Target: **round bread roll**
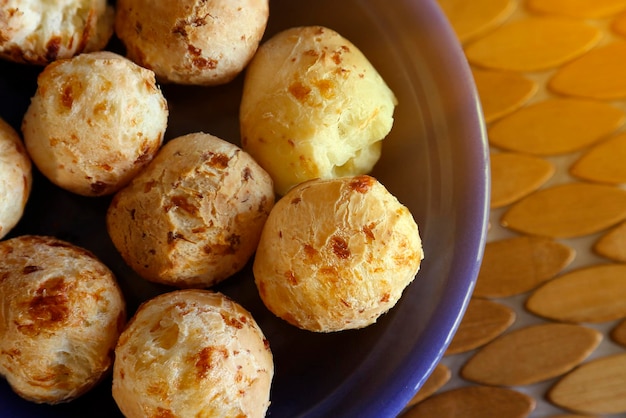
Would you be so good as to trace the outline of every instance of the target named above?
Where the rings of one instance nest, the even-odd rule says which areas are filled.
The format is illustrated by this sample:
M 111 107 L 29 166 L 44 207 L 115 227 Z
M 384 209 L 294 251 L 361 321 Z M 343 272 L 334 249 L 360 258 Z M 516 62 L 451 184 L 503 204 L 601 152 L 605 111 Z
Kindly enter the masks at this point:
M 300 328 L 317 332 L 331 332 L 365 327 L 373 323 L 397 303 L 407 285 L 412 282 L 419 269 L 423 254 L 418 228 L 410 212 L 373 177 L 362 175 L 354 177 L 308 181 L 292 189 L 276 203 L 265 225 L 257 251 L 253 267 L 254 276 L 261 298 L 269 310 L 279 317 Z
M 114 8 L 105 0 L 71 0 L 61 1 L 21 0 L 4 0 L 0 9 L 0 57 L 16 62 L 44 65 L 58 59 L 71 57 L 83 52 L 89 52 L 103 49 L 113 34 Z
M 356 46 L 331 29 L 315 26 L 292 28 L 278 34 L 262 44 L 247 69 L 240 111 L 241 145 L 272 175 L 277 193 L 282 195 L 295 184 L 314 178 L 331 178 L 369 173 L 381 155 L 381 141 L 391 131 L 396 98 L 377 71 Z
M 189 289 L 162 294 L 142 304 L 120 338 L 115 351 L 116 356 L 113 374 L 113 397 L 126 418 L 162 417 L 264 417 L 269 405 L 270 390 L 274 369 L 272 354 L 269 345 L 257 323 L 248 311 L 222 294 L 205 290 Z
M 21 236 L 0 242 L 0 371 L 17 394 L 33 402 L 54 404 L 69 401 L 83 394 L 99 382 L 112 365 L 114 348 L 125 321 L 125 305 L 122 294 L 111 271 L 87 250 L 54 238 L 39 236 Z
M 248 63 L 257 49 L 266 27 L 269 15 L 269 0 L 207 0 L 203 1 L 187 0 L 154 2 L 150 0 L 118 0 L 116 7 L 115 31 L 126 47 L 128 57 L 143 66 L 152 69 L 157 75 L 160 81 L 183 84 L 206 85 L 217 85 L 227 83 L 236 77 Z
M 23 119 L 22 130 L 26 147 L 34 163 L 47 178 L 60 187 L 78 194 L 88 196 L 99 196 L 113 193 L 129 182 L 155 155 L 162 143 L 168 117 L 167 103 L 155 81 L 154 73 L 115 53 L 103 51 L 80 55 L 68 60 L 59 60 L 47 66 L 38 78 L 38 88 Z
M 274 197 L 271 178 L 250 156 L 235 145 L 205 133 L 193 133 L 173 139 L 166 143 L 153 161 L 128 186 L 117 193 L 110 204 L 106 219 L 110 237 L 126 262 L 141 276 L 148 280 L 179 287 L 206 287 L 214 285 L 242 269 L 255 251 L 263 226 L 274 203 Z
M 0 233 L 0 238 L 6 236 L 22 217 L 32 186 L 32 176 L 30 159 L 17 132 L 7 123 L 0 118 Z

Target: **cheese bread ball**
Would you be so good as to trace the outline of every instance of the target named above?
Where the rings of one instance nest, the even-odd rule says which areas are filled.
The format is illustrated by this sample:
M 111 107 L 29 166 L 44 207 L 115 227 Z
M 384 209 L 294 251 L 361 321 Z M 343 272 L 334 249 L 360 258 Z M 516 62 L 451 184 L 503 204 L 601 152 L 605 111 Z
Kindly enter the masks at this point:
M 260 295 L 267 308 L 279 317 L 300 328 L 317 332 L 331 332 L 368 326 L 397 303 L 407 285 L 412 282 L 419 269 L 423 254 L 418 228 L 410 212 L 377 180 L 367 175 L 361 176 L 309 181 L 295 187 L 276 203 L 265 225 L 257 251 L 253 267 L 254 277 Z
M 0 374 L 4 376 L 14 391 L 24 398 L 33 402 L 54 404 L 75 399 L 93 387 L 111 369 L 115 345 L 125 323 L 125 305 L 122 294 L 111 271 L 87 250 L 54 238 L 41 236 L 21 236 L 0 242 Z
M 6 236 L 22 217 L 30 192 L 32 185 L 32 176 L 30 159 L 17 132 L 7 123 L 0 118 L 0 238 Z
M 205 290 L 189 289 L 162 294 L 142 304 L 120 338 L 115 352 L 116 356 L 113 375 L 113 397 L 126 418 L 160 417 L 264 417 L 269 406 L 270 388 L 274 370 L 273 360 L 269 345 L 257 323 L 248 311 L 222 294 Z
M 381 152 L 381 141 L 392 129 L 396 97 L 373 66 L 356 46 L 331 29 L 315 26 L 292 28 L 278 34 L 262 44 L 247 70 L 240 110 L 241 145 L 269 172 L 274 181 L 277 193 L 282 194 L 298 183 L 314 178 L 331 178 L 368 173 L 379 159 Z
M 129 182 L 155 155 L 162 143 L 168 117 L 167 103 L 155 81 L 154 74 L 119 55 L 105 51 L 79 55 L 69 60 L 59 60 L 47 66 L 38 78 L 38 88 L 23 119 L 22 130 L 26 147 L 34 163 L 47 178 L 58 186 L 77 194 L 88 196 L 99 196 L 113 193 Z
M 114 197 L 107 213 L 107 225 L 110 237 L 123 258 L 138 274 L 148 280 L 179 287 L 206 287 L 214 285 L 242 269 L 255 251 L 263 226 L 274 203 L 274 197 L 271 178 L 250 156 L 235 145 L 205 133 L 192 133 L 168 141 L 148 167 Z
M 269 15 L 269 0 L 187 0 L 154 2 L 150 0 L 118 0 L 116 6 L 115 31 L 125 46 L 129 58 L 156 73 L 160 81 L 183 84 L 206 85 L 217 85 L 227 83 L 236 77 L 248 63 L 257 49 L 266 27 Z
M 114 8 L 105 0 L 70 0 L 52 1 L 30 0 L 3 0 L 0 9 L 0 57 L 17 62 L 44 65 L 58 59 L 71 57 L 80 53 L 100 50 L 104 48 L 113 34 Z

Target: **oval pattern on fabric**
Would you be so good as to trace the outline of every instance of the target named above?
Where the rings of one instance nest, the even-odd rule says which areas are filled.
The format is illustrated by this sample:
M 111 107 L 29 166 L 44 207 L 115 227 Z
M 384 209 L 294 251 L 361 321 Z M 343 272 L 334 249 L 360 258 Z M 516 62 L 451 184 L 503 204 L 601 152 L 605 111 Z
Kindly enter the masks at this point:
M 542 156 L 557 155 L 574 152 L 597 142 L 616 131 L 624 122 L 626 116 L 622 110 L 607 103 L 586 100 L 554 98 L 538 102 L 523 108 L 493 124 L 488 131 L 489 142 L 494 146 L 507 150 Z
M 511 15 L 515 8 L 515 2 L 512 0 L 473 0 L 470 5 L 466 0 L 438 0 L 438 2 L 444 12 L 455 32 L 459 41 L 463 43 L 476 36 L 496 26 L 501 23 Z
M 626 133 L 621 133 L 594 146 L 584 154 L 571 166 L 570 170 L 571 174 L 581 179 L 612 184 L 626 183 Z
M 429 397 L 448 382 L 451 377 L 451 370 L 443 364 L 438 363 L 431 374 L 423 385 L 409 402 L 407 403 L 406 407 L 409 407 L 418 403 Z
M 407 411 L 401 418 L 483 418 L 487 417 L 510 418 L 524 418 L 529 416 L 536 406 L 535 400 L 526 394 L 506 388 L 486 386 L 467 386 L 443 392 L 430 397 Z
M 551 14 L 575 18 L 590 19 L 596 19 L 608 17 L 617 13 L 626 8 L 626 0 L 531 0 L 527 0 L 526 6 L 533 12 Z
M 491 173 L 491 208 L 498 208 L 511 204 L 541 187 L 546 182 L 551 178 L 555 171 L 555 166 L 546 159 L 524 154 L 508 152 L 494 153 L 490 155 Z
M 445 354 L 450 355 L 469 351 L 482 346 L 491 341 L 502 333 L 514 323 L 516 316 L 515 311 L 507 306 L 488 300 L 476 298 L 472 298 L 469 303 L 462 320 Z
M 593 248 L 597 254 L 612 260 L 626 263 L 626 223 L 622 223 L 609 231 L 598 239 L 594 245 Z
M 567 414 L 561 414 L 551 415 L 547 418 L 598 418 L 589 415 L 569 414 L 565 413 Z
M 526 72 L 544 70 L 555 68 L 566 62 L 583 54 L 593 47 L 599 40 L 601 36 L 600 30 L 581 21 L 554 17 L 530 17 L 505 24 L 470 44 L 465 49 L 466 55 L 470 63 L 485 68 Z
M 593 266 L 581 268 L 567 273 L 544 284 L 531 295 L 526 302 L 526 308 L 531 312 L 539 316 L 557 321 L 579 323 L 597 323 L 610 321 L 626 317 L 626 264 L 600 264 Z
M 567 266 L 575 258 L 575 252 L 572 248 L 546 237 L 539 237 L 521 236 L 488 242 L 485 247 L 482 264 L 477 279 L 473 295 L 479 297 L 489 297 L 494 298 L 507 297 L 526 292 L 535 288 L 544 282 L 553 278 Z
M 544 381 L 561 375 L 571 370 L 589 356 L 596 348 L 602 340 L 602 333 L 593 329 L 571 324 L 547 323 L 518 329 L 499 337 L 479 350 L 461 369 L 461 374 L 465 379 L 479 383 L 490 385 L 511 386 L 528 385 Z
M 548 82 L 549 89 L 557 93 L 565 95 L 591 99 L 609 100 L 626 98 L 626 57 L 626 41 L 616 41 L 615 42 L 595 48 L 579 58 L 561 67 Z
M 583 413 L 598 414 L 614 414 L 626 412 L 626 353 L 622 353 L 598 358 L 588 362 L 566 375 L 553 386 L 548 393 L 548 399 L 556 405 L 567 409 Z
M 506 71 L 497 71 L 485 70 L 474 68 L 472 70 L 473 76 L 479 95 L 484 116 L 485 122 L 490 123 L 497 119 L 507 115 L 518 109 L 522 106 L 536 94 L 538 87 L 536 82 L 516 72 Z
M 626 36 L 626 12 L 622 12 L 614 18 L 611 24 L 610 29 L 615 33 L 622 36 Z
M 545 236 L 555 238 L 567 238 L 578 237 L 598 232 L 618 223 L 626 218 L 626 191 L 617 187 L 605 185 L 584 183 L 567 183 L 536 191 L 511 206 L 504 214 L 501 219 L 501 226 L 527 234 Z
M 623 320 L 611 330 L 610 335 L 611 339 L 616 343 L 620 345 L 626 349 L 626 320 Z

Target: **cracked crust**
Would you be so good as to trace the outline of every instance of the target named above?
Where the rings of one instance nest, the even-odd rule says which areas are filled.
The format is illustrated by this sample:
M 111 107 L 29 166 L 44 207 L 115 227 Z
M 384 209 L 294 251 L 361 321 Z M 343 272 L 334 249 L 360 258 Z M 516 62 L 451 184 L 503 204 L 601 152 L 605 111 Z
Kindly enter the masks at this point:
M 113 351 L 119 335 L 125 323 L 125 303 L 121 292 L 111 271 L 87 250 L 55 238 L 26 235 L 0 242 L 0 372 L 18 395 L 34 402 L 55 404 L 72 400 L 89 390 L 109 371 L 113 361 Z
M 166 293 L 143 303 L 120 338 L 117 346 L 113 377 L 113 396 L 124 415 L 129 418 L 149 417 L 264 417 L 269 404 L 270 388 L 274 370 L 272 354 L 268 342 L 251 314 L 238 304 L 220 293 L 191 289 Z
M 47 66 L 38 78 L 38 88 L 24 117 L 22 127 L 26 147 L 34 163 L 48 179 L 60 187 L 75 193 L 88 196 L 100 196 L 113 193 L 129 182 L 153 157 L 161 146 L 168 121 L 167 103 L 158 86 L 152 72 L 115 53 L 104 51 L 82 54 L 69 60 L 59 60 Z
M 256 51 L 266 28 L 269 15 L 269 0 L 208 0 L 204 1 L 188 0 L 172 2 L 153 2 L 149 0 L 117 0 L 115 31 L 126 47 L 128 57 L 141 65 L 151 69 L 156 73 L 160 81 L 183 84 L 214 85 L 227 83 L 236 77 L 248 63 Z
M 277 193 L 282 195 L 298 183 L 315 178 L 332 178 L 369 173 L 380 158 L 382 141 L 392 129 L 396 97 L 367 58 L 355 45 L 335 31 L 321 26 L 307 26 L 287 29 L 277 34 L 262 44 L 246 70 L 240 110 L 240 127 L 242 148 L 251 154 L 272 176 Z
M 98 51 L 104 48 L 113 34 L 114 8 L 104 0 L 73 0 L 60 2 L 56 1 L 52 2 L 35 0 L 0 0 L 0 57 L 16 62 L 45 65 L 58 59 L 69 58 L 84 52 Z
M 263 302 L 275 315 L 300 328 L 317 332 L 331 332 L 365 327 L 373 323 L 396 304 L 405 289 L 414 279 L 419 269 L 423 254 L 418 228 L 410 212 L 373 177 L 362 175 L 337 179 L 307 181 L 292 189 L 276 203 L 265 225 L 256 254 L 253 269 L 256 284 Z
M 107 212 L 107 226 L 113 242 L 127 263 L 145 279 L 181 287 L 209 287 L 241 270 L 255 250 L 264 223 L 274 203 L 273 187 L 270 177 L 250 156 L 235 145 L 205 133 L 195 133 L 173 139 L 166 143 L 152 162 L 125 188 L 116 194 Z
M 6 236 L 19 221 L 23 214 L 32 186 L 32 174 L 31 161 L 17 132 L 6 122 L 0 119 L 0 197 L 0 238 Z

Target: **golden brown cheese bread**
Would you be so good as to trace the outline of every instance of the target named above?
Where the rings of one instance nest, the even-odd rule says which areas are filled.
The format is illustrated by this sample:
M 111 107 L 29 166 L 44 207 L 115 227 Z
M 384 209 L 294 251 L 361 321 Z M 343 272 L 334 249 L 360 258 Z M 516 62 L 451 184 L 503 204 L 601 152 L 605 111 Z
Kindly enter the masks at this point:
M 368 173 L 379 159 L 381 152 L 381 140 L 387 136 L 393 126 L 393 113 L 397 100 L 379 73 L 356 46 L 333 30 L 318 26 L 292 28 L 279 33 L 261 45 L 246 71 L 240 114 L 241 141 L 243 149 L 250 153 L 272 176 L 278 194 L 282 194 L 298 183 L 314 178 L 330 178 Z
M 188 289 L 162 294 L 141 305 L 120 338 L 116 350 L 113 378 L 113 397 L 126 418 L 155 417 L 264 417 L 269 405 L 270 390 L 274 369 L 272 354 L 269 345 L 257 323 L 248 311 L 222 294 L 204 290 Z
M 382 184 L 371 176 L 361 176 L 309 181 L 296 186 L 276 203 L 264 227 L 253 265 L 255 281 L 263 302 L 277 316 L 300 328 L 317 332 L 328 332 L 365 327 L 373 323 L 397 303 L 406 287 L 413 281 L 419 269 L 423 254 L 418 227 L 411 214 Z
M 255 251 L 263 225 L 274 203 L 273 187 L 270 177 L 249 155 L 233 144 L 206 133 L 193 133 L 173 139 L 166 143 L 152 162 L 126 187 L 117 193 L 110 204 L 106 219 L 110 237 L 125 261 L 141 276 L 148 280 L 180 287 L 208 287 L 221 281 L 242 269 Z
M 184 84 L 215 85 L 227 83 L 237 76 L 245 67 L 254 54 L 264 33 L 269 15 L 269 0 L 212 0 L 198 1 L 194 0 L 164 1 L 156 2 L 149 0 L 118 0 L 116 6 L 115 31 L 126 47 L 128 57 L 141 65 L 151 69 L 156 73 L 160 81 Z
M 54 238 L 39 236 L 21 236 L 0 242 L 0 375 L 4 376 L 15 392 L 26 399 L 39 403 L 53 404 L 69 401 L 83 394 L 99 382 L 112 365 L 114 348 L 125 321 L 125 303 L 121 292 L 111 271 L 87 250 Z
M 119 55 L 106 51 L 78 55 L 72 59 L 56 61 L 45 68 L 38 78 L 38 88 L 24 117 L 22 127 L 25 144 L 33 162 L 46 177 L 58 186 L 75 193 L 87 196 L 99 196 L 113 193 L 130 181 L 153 157 L 161 146 L 168 119 L 167 103 L 155 81 L 154 74 Z
M 7 123 L 0 118 L 0 238 L 6 236 L 22 217 L 32 186 L 32 175 L 30 159 L 17 132 Z
M 61 1 L 21 0 L 3 0 L 0 9 L 0 57 L 17 62 L 44 65 L 57 59 L 68 58 L 81 53 L 100 50 L 104 48 L 113 34 L 114 8 L 105 0 L 71 0 Z

